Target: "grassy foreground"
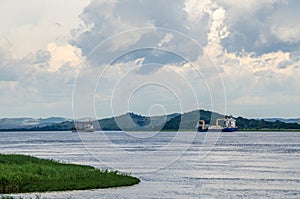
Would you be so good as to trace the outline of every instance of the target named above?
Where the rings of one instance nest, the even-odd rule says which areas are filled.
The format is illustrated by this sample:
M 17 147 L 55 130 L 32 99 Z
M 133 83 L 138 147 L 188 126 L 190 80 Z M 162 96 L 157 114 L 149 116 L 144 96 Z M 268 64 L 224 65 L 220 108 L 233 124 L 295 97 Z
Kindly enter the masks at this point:
M 52 160 L 41 159 L 29 156 L 21 155 L 12 155 L 0 154 L 0 193 L 18 193 L 33 192 L 56 191 L 70 190 L 89 189 L 104 188 L 124 186 L 134 185 L 140 182 L 140 180 L 125 174 L 121 174 L 116 171 L 103 171 L 90 166 L 60 163 Z
M 7 196 L 2 196 L 0 199 L 25 199 L 23 197 L 19 197 Z M 30 197 L 32 198 L 27 198 L 26 196 L 26 199 L 41 199 L 41 197 L 37 195 L 35 198 Z

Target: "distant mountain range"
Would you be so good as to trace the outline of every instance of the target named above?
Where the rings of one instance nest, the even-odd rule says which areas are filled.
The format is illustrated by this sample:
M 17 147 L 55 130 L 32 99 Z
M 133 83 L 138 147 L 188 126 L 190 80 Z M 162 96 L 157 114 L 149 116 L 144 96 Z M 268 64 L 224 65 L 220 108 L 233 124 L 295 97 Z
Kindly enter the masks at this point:
M 128 113 L 114 117 L 91 121 L 97 129 L 95 130 L 116 131 L 122 130 L 129 131 L 142 131 L 161 130 L 166 131 L 189 130 L 195 130 L 195 127 L 199 119 L 204 120 L 206 124 L 214 125 L 217 118 L 223 118 L 225 115 L 205 110 L 195 110 L 183 114 L 177 113 L 160 116 L 144 116 L 133 113 Z M 10 119 L 6 118 L 0 119 L 0 130 L 5 131 L 67 131 L 74 127 L 74 121 L 66 118 L 56 117 L 53 117 L 44 119 L 22 118 L 12 118 Z M 241 117 L 236 118 L 239 131 L 240 130 L 278 130 L 293 129 L 300 130 L 300 119 L 284 119 L 278 118 L 256 119 L 249 119 Z
M 300 124 L 300 118 L 293 118 L 289 119 L 279 118 L 264 118 L 265 122 L 266 121 L 274 122 L 279 121 L 287 123 L 296 123 Z
M 48 118 L 37 118 L 39 119 L 33 118 L 1 118 L 0 121 L 0 129 L 15 129 L 22 128 L 29 129 L 35 127 L 43 127 L 55 124 L 60 123 L 67 121 L 70 121 L 70 119 L 68 119 L 60 117 L 50 117 Z

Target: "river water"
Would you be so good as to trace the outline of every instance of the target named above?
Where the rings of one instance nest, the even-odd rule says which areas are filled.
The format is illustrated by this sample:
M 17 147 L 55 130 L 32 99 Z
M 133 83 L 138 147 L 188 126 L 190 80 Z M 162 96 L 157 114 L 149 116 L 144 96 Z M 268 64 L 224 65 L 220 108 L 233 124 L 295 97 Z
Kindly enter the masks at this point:
M 0 153 L 11 153 L 26 154 L 66 162 L 90 165 L 100 168 L 106 168 L 128 173 L 141 179 L 141 183 L 128 187 L 78 191 L 39 193 L 42 198 L 171 198 L 300 198 L 300 133 L 294 132 L 245 132 L 223 133 L 167 132 L 103 132 L 83 133 L 61 132 L 0 132 Z M 38 193 L 13 195 L 14 196 L 31 197 Z

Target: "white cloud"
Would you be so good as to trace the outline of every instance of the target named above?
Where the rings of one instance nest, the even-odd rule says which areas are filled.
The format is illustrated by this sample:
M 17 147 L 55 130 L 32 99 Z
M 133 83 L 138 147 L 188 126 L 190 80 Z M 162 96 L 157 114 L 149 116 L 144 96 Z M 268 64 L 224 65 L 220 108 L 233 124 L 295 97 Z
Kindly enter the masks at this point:
M 71 102 L 72 88 L 78 69 L 77 67 L 73 67 L 69 65 L 67 70 L 62 70 L 62 66 L 60 70 L 49 72 L 49 63 L 51 59 L 51 54 L 46 50 L 42 51 L 38 51 L 34 54 L 30 53 L 21 59 L 15 59 L 10 56 L 6 61 L 7 65 L 0 65 L 1 74 L 0 75 L 0 95 L 2 107 L 2 116 L 5 117 L 33 116 L 37 117 L 59 115 L 70 117 L 72 111 L 71 108 Z M 1 59 L 0 62 L 5 63 Z M 66 60 L 67 56 L 63 59 Z M 68 64 L 72 64 L 70 61 Z
M 88 1 L 64 2 L 61 7 L 57 7 L 57 1 L 45 2 L 31 0 L 16 7 L 14 1 L 0 1 L 1 36 L 0 41 L 0 95 L 3 103 L 7 108 L 12 101 L 15 105 L 12 113 L 7 109 L 3 114 L 17 114 L 21 111 L 38 115 L 40 110 L 50 113 L 71 113 L 71 96 L 75 75 L 79 73 L 78 85 L 80 109 L 84 115 L 89 102 L 88 112 L 93 113 L 94 93 L 98 102 L 97 107 L 107 116 L 111 115 L 110 104 L 112 93 L 115 86 L 114 102 L 119 114 L 127 108 L 126 104 L 134 90 L 145 83 L 154 82 L 161 84 L 141 88 L 127 105 L 133 109 L 147 114 L 153 104 L 164 104 L 168 113 L 178 111 L 179 107 L 170 92 L 166 92 L 165 86 L 180 96 L 183 103 L 183 111 L 194 109 L 197 103 L 193 99 L 193 90 L 197 91 L 196 96 L 201 107 L 224 112 L 223 83 L 219 76 L 223 78 L 226 90 L 228 107 L 230 113 L 257 117 L 281 112 L 283 116 L 295 116 L 299 113 L 300 65 L 299 51 L 300 33 L 298 3 L 294 1 L 270 0 L 264 1 L 256 0 L 240 2 L 233 0 L 204 0 L 168 1 L 93 1 L 83 10 Z M 97 79 L 108 65 L 107 69 L 97 88 Z M 214 103 L 214 107 L 210 107 L 211 99 Z M 10 20 L 2 21 L 7 15 Z M 38 5 L 42 9 L 32 9 Z M 18 13 L 22 14 L 25 18 L 20 18 Z M 84 64 L 79 72 L 80 65 Z
M 0 90 L 7 91 L 8 93 L 14 90 L 16 87 L 18 83 L 19 82 L 11 81 L 0 81 Z
M 79 48 L 72 46 L 69 44 L 59 46 L 54 43 L 50 43 L 47 48 L 50 53 L 50 56 L 49 65 L 46 69 L 50 72 L 55 72 L 59 70 L 62 66 L 67 65 L 72 67 L 79 66 L 82 61 L 81 51 Z
M 296 44 L 300 42 L 299 35 L 300 37 L 300 30 L 299 19 L 300 15 L 299 10 L 300 2 L 296 1 L 290 0 L 281 6 L 277 7 L 268 17 L 266 21 L 267 24 L 268 22 L 270 34 L 273 36 L 280 42 L 292 45 Z
M 98 44 L 102 42 L 106 39 L 119 33 L 125 31 L 129 31 L 127 38 L 116 37 L 117 41 L 113 42 L 113 50 L 123 50 L 124 46 L 123 43 L 127 43 L 126 47 L 130 44 L 139 46 L 142 44 L 154 43 L 157 39 L 161 40 L 166 34 L 160 35 L 161 31 L 155 34 L 155 29 L 149 36 L 149 29 L 143 32 L 140 28 L 154 27 L 170 29 L 184 33 L 195 38 L 202 44 L 206 42 L 205 36 L 208 25 L 208 19 L 204 16 L 198 17 L 199 21 L 196 28 L 192 21 L 189 21 L 185 7 L 185 2 L 181 0 L 167 1 L 162 1 L 159 3 L 154 3 L 150 1 L 129 1 L 125 0 L 123 1 L 93 1 L 84 11 L 81 16 L 82 19 L 86 26 L 93 26 L 89 30 L 84 32 L 73 41 L 77 46 L 83 49 L 83 54 L 86 55 Z M 140 29 L 134 33 L 133 29 Z M 118 43 L 120 49 L 116 48 Z
M 11 59 L 11 43 L 5 38 L 0 35 L 0 65 L 3 66 L 4 66 L 10 63 Z
M 171 40 L 172 38 L 173 40 L 173 35 L 171 33 L 167 33 L 163 39 L 157 44 L 158 48 L 164 47 L 163 46 L 164 44 L 168 44 Z
M 231 53 L 224 55 L 228 61 L 222 65 L 223 71 L 222 76 L 226 86 L 228 100 L 230 109 L 236 109 L 239 114 L 243 115 L 247 114 L 253 118 L 261 113 L 261 117 L 265 116 L 269 114 L 274 114 L 274 112 L 270 111 L 272 105 L 273 109 L 279 111 L 283 114 L 297 116 L 297 108 L 293 109 L 290 107 L 298 107 L 298 103 L 296 99 L 299 97 L 299 89 L 300 79 L 298 74 L 300 74 L 299 66 L 299 62 L 290 63 L 290 53 L 278 51 L 279 52 L 265 54 L 258 56 L 249 53 L 245 53 L 242 55 L 238 55 Z M 279 69 L 279 65 L 284 62 L 286 66 Z M 249 113 L 242 113 L 248 109 L 251 110 Z
M 57 0 L 49 1 L 30 0 L 26 1 L 19 1 L 15 0 L 7 1 L 0 1 L 0 34 L 2 34 L 12 43 L 12 55 L 16 58 L 20 58 L 25 56 L 29 53 L 33 53 L 38 50 L 45 49 L 50 42 L 63 43 L 70 38 L 70 30 L 77 26 L 81 23 L 78 16 L 81 12 L 84 6 L 88 4 L 90 0 L 67 0 L 62 2 Z
M 258 55 L 271 52 L 275 52 L 279 50 L 295 50 L 295 45 L 298 41 L 294 38 L 298 35 L 299 26 L 297 22 L 299 15 L 297 8 L 300 4 L 295 1 L 274 0 L 262 1 L 257 0 L 249 1 L 245 1 L 242 3 L 238 3 L 233 0 L 221 0 L 217 1 L 226 11 L 226 15 L 225 22 L 231 35 L 222 40 L 222 44 L 229 52 L 239 52 L 243 51 L 250 52 L 254 52 Z M 294 26 L 294 30 L 284 31 L 293 26 Z
M 207 53 L 209 57 L 214 58 L 216 58 L 222 54 L 223 54 L 223 48 L 220 43 L 222 39 L 227 37 L 229 34 L 227 27 L 224 23 L 225 15 L 225 11 L 223 8 L 219 8 L 217 9 L 211 13 L 211 25 L 210 30 L 207 36 L 208 38 L 208 43 L 204 48 L 205 53 Z
M 287 21 L 281 23 L 283 24 L 275 24 L 271 25 L 270 32 L 271 30 L 271 34 L 273 34 L 276 38 L 285 43 L 293 44 L 298 43 L 300 42 L 300 25 L 296 25 L 299 24 L 295 21 L 291 22 L 292 19 L 288 18 L 290 19 L 286 19 Z

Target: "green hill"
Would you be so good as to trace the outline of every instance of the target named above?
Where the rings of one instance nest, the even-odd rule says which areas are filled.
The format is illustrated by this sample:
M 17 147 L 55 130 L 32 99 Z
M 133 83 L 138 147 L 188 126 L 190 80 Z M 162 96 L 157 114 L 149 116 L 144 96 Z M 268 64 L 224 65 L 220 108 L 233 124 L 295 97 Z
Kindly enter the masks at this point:
M 224 115 L 206 110 L 196 110 L 181 114 L 176 113 L 168 115 L 158 116 L 151 116 L 151 117 L 139 115 L 134 113 L 128 113 L 115 117 L 108 118 L 92 121 L 97 130 L 114 131 L 118 131 L 122 130 L 127 131 L 153 131 L 158 130 L 169 131 L 186 130 L 195 131 L 195 127 L 199 119 L 204 120 L 206 124 L 215 125 L 216 118 L 224 118 Z M 278 120 L 274 122 L 272 121 L 266 121 L 262 119 L 249 119 L 241 117 L 236 117 L 238 129 L 239 130 L 293 130 L 300 131 L 300 124 L 296 123 L 288 123 Z M 2 129 L 2 131 L 23 131 L 69 131 L 74 125 L 74 121 L 64 121 L 66 122 L 57 123 L 50 125 L 42 127 L 35 127 L 28 129 L 27 128 L 21 129 Z
M 209 111 L 203 110 L 197 110 L 179 115 L 173 118 L 167 122 L 166 123 L 163 127 L 162 130 L 169 130 L 167 131 L 174 130 L 179 130 L 177 129 L 186 130 L 195 130 L 195 127 L 199 119 L 204 120 L 206 124 L 215 124 L 215 120 L 218 118 L 220 118 L 224 117 L 223 115 Z
M 197 124 L 198 119 L 203 120 L 204 120 L 206 124 L 215 125 L 215 122 L 217 118 L 223 118 L 226 116 L 221 114 L 209 111 L 201 110 L 195 110 L 197 111 L 193 111 L 177 116 L 170 120 L 164 125 L 163 130 L 179 130 L 177 129 L 186 130 L 195 130 L 196 122 Z M 287 123 L 279 121 L 278 120 L 274 122 L 266 121 L 262 119 L 261 120 L 253 119 L 247 119 L 242 117 L 238 117 L 236 122 L 238 127 L 238 130 L 299 130 L 300 132 L 300 125 L 297 123 Z
M 274 122 L 272 122 L 266 121 L 262 119 L 260 120 L 252 119 L 248 119 L 240 117 L 238 117 L 237 120 L 237 124 L 239 128 L 239 130 L 291 130 L 295 129 L 296 130 L 300 130 L 300 125 L 297 123 L 288 123 L 282 122 L 278 120 Z

